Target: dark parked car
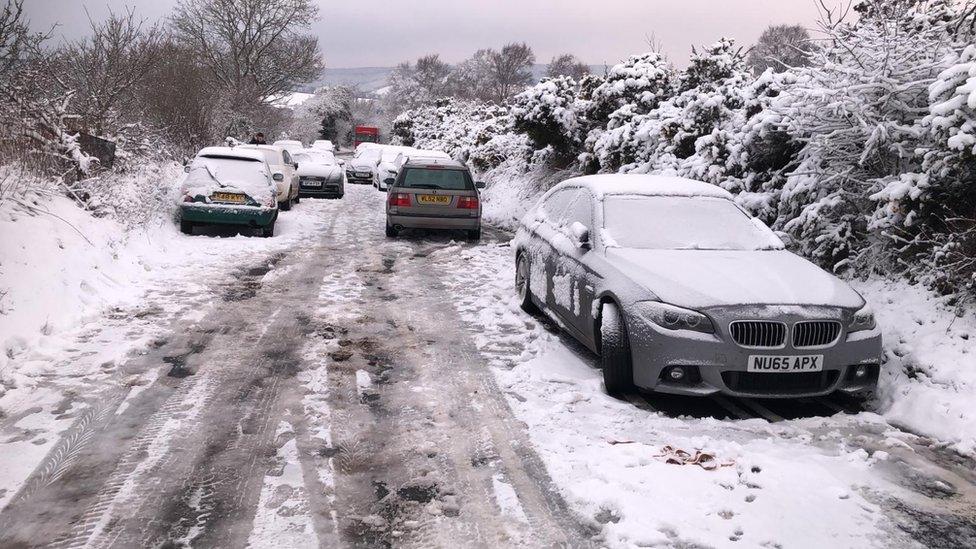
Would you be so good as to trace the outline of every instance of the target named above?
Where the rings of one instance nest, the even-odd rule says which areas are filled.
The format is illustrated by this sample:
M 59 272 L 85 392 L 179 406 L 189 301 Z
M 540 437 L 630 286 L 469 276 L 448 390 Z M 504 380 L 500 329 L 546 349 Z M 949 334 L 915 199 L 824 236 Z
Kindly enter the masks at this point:
M 875 389 L 881 365 L 881 336 L 866 301 L 845 282 L 788 251 L 770 229 L 737 206 L 729 193 L 717 186 L 685 179 L 636 175 L 611 175 L 575 178 L 554 186 L 524 218 L 516 239 L 516 285 L 523 309 L 542 308 L 583 344 L 601 356 L 606 391 L 617 395 L 635 388 L 688 395 L 723 393 L 735 396 L 784 398 L 823 395 L 836 391 L 858 393 Z
M 298 163 L 299 197 L 344 198 L 345 184 L 343 169 L 343 161 L 336 159 L 331 151 L 309 149 L 305 151 L 294 153 L 293 158 Z

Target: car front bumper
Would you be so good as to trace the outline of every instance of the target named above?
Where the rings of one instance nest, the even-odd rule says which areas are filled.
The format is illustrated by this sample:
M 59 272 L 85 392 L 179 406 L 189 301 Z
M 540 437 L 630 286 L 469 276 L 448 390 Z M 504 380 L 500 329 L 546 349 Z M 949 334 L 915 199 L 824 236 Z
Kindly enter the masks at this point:
M 362 184 L 372 184 L 373 180 L 373 176 L 372 173 L 368 173 L 363 172 L 361 176 L 353 172 L 346 171 L 346 177 L 347 181 L 351 183 Z
M 310 186 L 304 181 L 300 183 L 299 194 L 302 197 L 335 197 L 344 195 L 344 185 L 342 181 L 324 181 L 318 186 Z
M 793 348 L 788 337 L 784 346 L 777 348 L 747 348 L 734 343 L 727 329 L 730 316 L 720 314 L 718 318 L 710 314 L 716 329 L 716 334 L 706 334 L 685 330 L 669 330 L 655 325 L 637 315 L 628 316 L 627 321 L 633 361 L 635 385 L 644 390 L 666 393 L 703 396 L 718 393 L 738 397 L 767 398 L 789 398 L 821 396 L 838 391 L 853 393 L 872 391 L 876 387 L 881 366 L 882 340 L 879 329 L 852 333 L 842 329 L 836 344 L 817 348 Z M 763 356 L 823 356 L 822 372 L 785 373 L 747 372 L 750 355 Z M 778 313 L 786 313 L 768 320 L 784 321 L 790 326 L 801 320 L 837 320 L 847 325 L 840 317 L 833 318 L 825 314 L 813 314 L 801 307 L 776 307 Z M 672 367 L 683 367 L 686 376 L 677 382 L 667 375 Z M 867 373 L 862 377 L 854 376 L 858 366 L 865 366 Z M 737 318 L 763 318 L 751 312 Z
M 198 224 L 244 225 L 252 227 L 266 227 L 276 220 L 278 209 L 254 206 L 240 206 L 220 205 L 201 203 L 185 203 L 180 205 L 180 212 L 181 220 Z

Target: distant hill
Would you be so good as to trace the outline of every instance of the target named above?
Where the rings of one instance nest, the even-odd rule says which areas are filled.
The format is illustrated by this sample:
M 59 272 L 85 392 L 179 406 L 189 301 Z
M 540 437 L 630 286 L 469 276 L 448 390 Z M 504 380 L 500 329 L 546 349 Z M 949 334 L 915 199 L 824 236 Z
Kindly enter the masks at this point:
M 341 85 L 355 87 L 366 92 L 375 92 L 386 86 L 388 78 L 394 67 L 362 67 L 358 68 L 326 68 L 321 78 L 311 85 L 297 91 L 313 91 L 316 87 Z M 541 80 L 548 68 L 548 64 L 535 64 L 533 68 L 533 74 L 536 81 Z M 590 70 L 595 74 L 604 74 L 606 67 L 602 65 L 591 65 Z

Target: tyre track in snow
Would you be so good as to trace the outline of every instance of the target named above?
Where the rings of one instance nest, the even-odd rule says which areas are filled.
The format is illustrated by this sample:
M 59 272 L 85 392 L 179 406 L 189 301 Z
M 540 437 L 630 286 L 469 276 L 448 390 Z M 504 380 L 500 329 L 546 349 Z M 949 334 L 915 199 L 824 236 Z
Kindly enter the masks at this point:
M 331 435 L 336 471 L 337 506 L 343 539 L 357 547 L 404 547 L 589 546 L 589 537 L 552 487 L 540 459 L 534 454 L 520 424 L 515 421 L 486 364 L 451 307 L 445 301 L 449 294 L 428 259 L 430 251 L 444 247 L 449 237 L 385 239 L 380 231 L 382 203 L 372 200 L 363 205 L 375 210 L 350 217 L 364 222 L 353 230 L 361 235 L 358 255 L 352 255 L 352 267 L 361 277 L 360 313 L 341 327 L 345 336 L 335 347 L 329 365 L 329 405 L 334 422 Z M 323 319 L 339 317 L 340 311 L 325 311 Z
M 253 500 L 246 476 L 261 468 L 254 485 L 263 477 L 263 468 L 256 465 L 270 436 L 264 418 L 275 398 L 279 380 L 295 362 L 273 342 L 275 337 L 286 343 L 293 338 L 294 319 L 282 314 L 271 326 L 262 321 L 269 311 L 282 308 L 279 295 L 255 300 L 270 266 L 283 258 L 280 254 L 241 272 L 241 277 L 224 292 L 224 301 L 202 323 L 201 335 L 187 337 L 177 332 L 174 341 L 145 359 L 169 364 L 169 373 L 129 403 L 123 415 L 107 414 L 109 421 L 98 428 L 95 436 L 84 435 L 89 447 L 55 482 L 47 482 L 43 489 L 26 491 L 17 503 L 8 507 L 0 518 L 0 545 L 23 543 L 44 544 L 51 542 L 64 547 L 89 546 L 139 545 L 182 537 L 192 528 L 201 533 L 208 532 L 218 518 L 235 519 Z M 251 457 L 251 462 L 221 463 L 217 458 L 223 445 Z M 220 413 L 228 395 L 240 405 L 240 418 Z M 82 420 L 62 438 L 68 441 L 78 438 L 80 429 L 91 432 L 91 423 Z M 51 467 L 45 464 L 33 475 L 41 479 Z M 296 308 L 315 295 L 294 297 Z M 123 400 L 117 397 L 108 407 L 115 410 Z M 317 273 L 308 286 L 313 293 L 317 285 Z M 214 417 L 221 418 L 225 425 L 214 426 Z M 233 495 L 221 489 L 229 486 Z M 48 459 L 58 459 L 57 451 Z

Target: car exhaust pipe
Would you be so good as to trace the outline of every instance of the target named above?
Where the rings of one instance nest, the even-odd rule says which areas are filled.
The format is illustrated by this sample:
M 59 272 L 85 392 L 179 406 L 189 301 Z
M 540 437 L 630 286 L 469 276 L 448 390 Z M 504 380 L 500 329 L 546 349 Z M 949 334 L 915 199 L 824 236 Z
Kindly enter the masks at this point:
M 393 226 L 394 230 L 399 231 L 401 231 L 405 228 L 401 225 L 398 224 Z

